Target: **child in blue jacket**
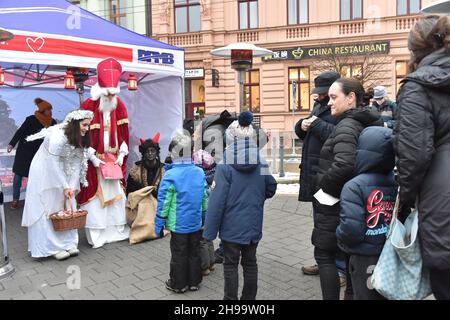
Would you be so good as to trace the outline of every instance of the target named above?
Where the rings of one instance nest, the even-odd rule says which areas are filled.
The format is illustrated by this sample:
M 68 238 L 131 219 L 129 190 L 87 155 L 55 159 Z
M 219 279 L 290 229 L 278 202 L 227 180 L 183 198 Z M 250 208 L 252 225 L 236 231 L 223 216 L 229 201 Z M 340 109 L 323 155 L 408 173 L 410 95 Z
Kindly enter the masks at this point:
M 395 180 L 393 170 L 395 163 L 391 129 L 376 126 L 367 128 L 361 132 L 358 143 L 356 158 L 356 176 L 345 184 L 341 194 L 341 199 L 340 223 L 336 232 L 339 247 L 350 256 L 348 269 L 353 287 L 353 299 L 358 300 L 378 300 L 384 298 L 370 286 L 369 278 L 378 260 L 384 245 L 391 221 L 397 193 L 397 184 Z
M 226 148 L 223 162 L 217 166 L 207 211 L 203 236 L 207 240 L 214 240 L 218 234 L 223 243 L 224 253 L 224 300 L 238 300 L 238 266 L 240 259 L 243 270 L 244 283 L 241 300 L 255 300 L 257 292 L 257 281 L 258 273 L 257 269 L 256 252 L 258 244 L 262 237 L 262 230 L 264 206 L 265 200 L 274 196 L 277 184 L 273 176 L 266 172 L 266 164 L 260 157 L 257 145 L 253 139 L 250 130 L 242 130 L 237 127 L 238 138 Z
M 169 149 L 172 163 L 166 166 L 166 171 L 161 181 L 158 192 L 157 213 L 155 219 L 155 234 L 161 234 L 165 225 L 171 231 L 170 250 L 171 250 L 170 277 L 165 283 L 166 288 L 177 293 L 182 293 L 188 290 L 197 291 L 202 280 L 200 254 L 200 244 L 202 223 L 207 207 L 207 197 L 205 175 L 202 169 L 194 164 L 191 157 L 192 143 L 190 136 L 178 134 L 170 142 Z

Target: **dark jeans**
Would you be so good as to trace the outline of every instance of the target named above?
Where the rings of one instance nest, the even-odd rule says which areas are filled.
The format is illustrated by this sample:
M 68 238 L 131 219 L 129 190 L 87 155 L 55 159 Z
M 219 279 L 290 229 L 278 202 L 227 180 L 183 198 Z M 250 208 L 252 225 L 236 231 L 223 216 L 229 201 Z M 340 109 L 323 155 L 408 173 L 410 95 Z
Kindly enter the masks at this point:
M 20 198 L 20 194 L 22 181 L 23 177 L 16 174 L 14 175 L 13 184 L 13 200 L 19 200 Z
M 241 300 L 255 300 L 257 292 L 258 271 L 256 253 L 258 243 L 246 245 L 237 244 L 223 241 L 224 257 L 224 300 L 238 300 L 238 288 L 239 284 L 238 267 L 239 261 L 241 257 L 241 263 L 243 270 L 244 283 L 241 298 Z
M 323 300 L 340 300 L 340 283 L 338 274 L 338 270 L 336 266 L 336 251 L 331 251 L 325 250 L 315 247 L 314 250 L 314 257 L 317 263 L 319 268 L 320 282 Z
M 199 231 L 187 234 L 171 233 L 170 247 L 171 251 L 170 275 L 172 287 L 176 289 L 182 289 L 188 286 L 198 286 L 202 281 L 200 256 L 199 252 L 200 248 L 200 239 L 202 233 L 200 229 Z
M 374 289 L 372 287 L 369 280 L 373 272 L 373 270 L 378 261 L 379 256 L 371 256 L 351 255 L 349 261 L 349 267 L 348 267 L 351 278 L 353 290 L 353 300 L 385 300 L 385 298 L 381 295 Z
M 450 270 L 446 270 L 430 269 L 430 276 L 431 288 L 434 295 L 437 300 L 450 300 Z

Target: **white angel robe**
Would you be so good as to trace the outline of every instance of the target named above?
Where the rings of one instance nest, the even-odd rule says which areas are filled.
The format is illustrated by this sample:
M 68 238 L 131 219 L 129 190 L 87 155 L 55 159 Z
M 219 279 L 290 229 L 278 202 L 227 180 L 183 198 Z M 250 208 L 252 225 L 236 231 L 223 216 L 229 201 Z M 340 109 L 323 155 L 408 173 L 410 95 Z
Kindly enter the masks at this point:
M 25 203 L 22 220 L 22 226 L 28 227 L 28 248 L 33 258 L 38 258 L 51 256 L 61 251 L 77 248 L 78 244 L 78 230 L 55 232 L 51 221 L 48 216 L 63 209 L 65 199 L 64 194 L 64 188 L 70 188 L 78 192 L 80 188 L 80 176 L 82 172 L 84 149 L 69 145 L 63 129 L 63 125 L 59 124 L 43 130 L 38 135 L 45 136 L 44 140 L 33 159 L 31 163 L 27 187 Z M 72 204 L 76 206 L 74 198 Z
M 125 207 L 126 203 L 126 196 L 119 180 L 105 180 L 97 169 L 98 178 L 102 199 L 99 198 L 99 191 L 94 199 L 81 206 L 82 209 L 88 211 L 86 226 L 86 234 L 88 242 L 95 248 L 100 248 L 105 244 L 125 240 L 129 238 L 130 229 L 127 224 Z M 104 146 L 105 150 L 109 150 L 109 131 L 104 130 Z M 124 142 L 120 147 L 120 151 L 124 156 L 128 154 L 128 147 Z M 103 119 L 105 124 L 110 123 L 110 112 L 103 112 Z

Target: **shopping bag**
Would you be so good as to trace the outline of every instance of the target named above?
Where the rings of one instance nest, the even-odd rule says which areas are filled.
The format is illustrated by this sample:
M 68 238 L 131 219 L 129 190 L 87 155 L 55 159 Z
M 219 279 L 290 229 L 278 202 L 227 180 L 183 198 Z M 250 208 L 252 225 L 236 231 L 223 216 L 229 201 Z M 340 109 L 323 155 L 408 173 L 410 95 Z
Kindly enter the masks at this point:
M 428 269 L 423 265 L 419 240 L 418 235 L 418 210 L 411 212 L 403 225 L 397 218 L 398 214 L 399 198 L 398 195 L 389 232 L 381 254 L 373 272 L 371 279 L 371 284 L 381 295 L 390 300 L 422 300 L 431 294 L 431 290 Z
M 103 160 L 106 164 L 100 164 L 99 168 L 100 172 L 105 180 L 119 180 L 123 179 L 123 175 L 122 168 L 114 162 L 118 159 L 113 155 L 111 154 L 106 154 Z

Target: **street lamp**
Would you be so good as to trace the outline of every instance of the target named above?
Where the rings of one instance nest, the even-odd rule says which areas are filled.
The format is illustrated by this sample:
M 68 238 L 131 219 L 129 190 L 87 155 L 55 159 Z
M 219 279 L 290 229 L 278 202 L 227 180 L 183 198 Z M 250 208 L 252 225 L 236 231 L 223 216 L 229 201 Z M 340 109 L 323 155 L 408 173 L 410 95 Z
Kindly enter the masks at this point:
M 450 15 L 450 2 L 449 0 L 445 0 L 443 1 L 435 1 L 421 10 L 422 13 L 428 14 L 433 13 Z
M 245 101 L 244 90 L 245 72 L 252 68 L 253 57 L 260 57 L 272 54 L 272 51 L 267 49 L 258 47 L 253 44 L 245 43 L 234 43 L 223 47 L 212 50 L 210 53 L 214 56 L 231 59 L 231 67 L 238 72 L 238 76 L 240 104 L 240 112 L 244 112 L 244 105 Z

